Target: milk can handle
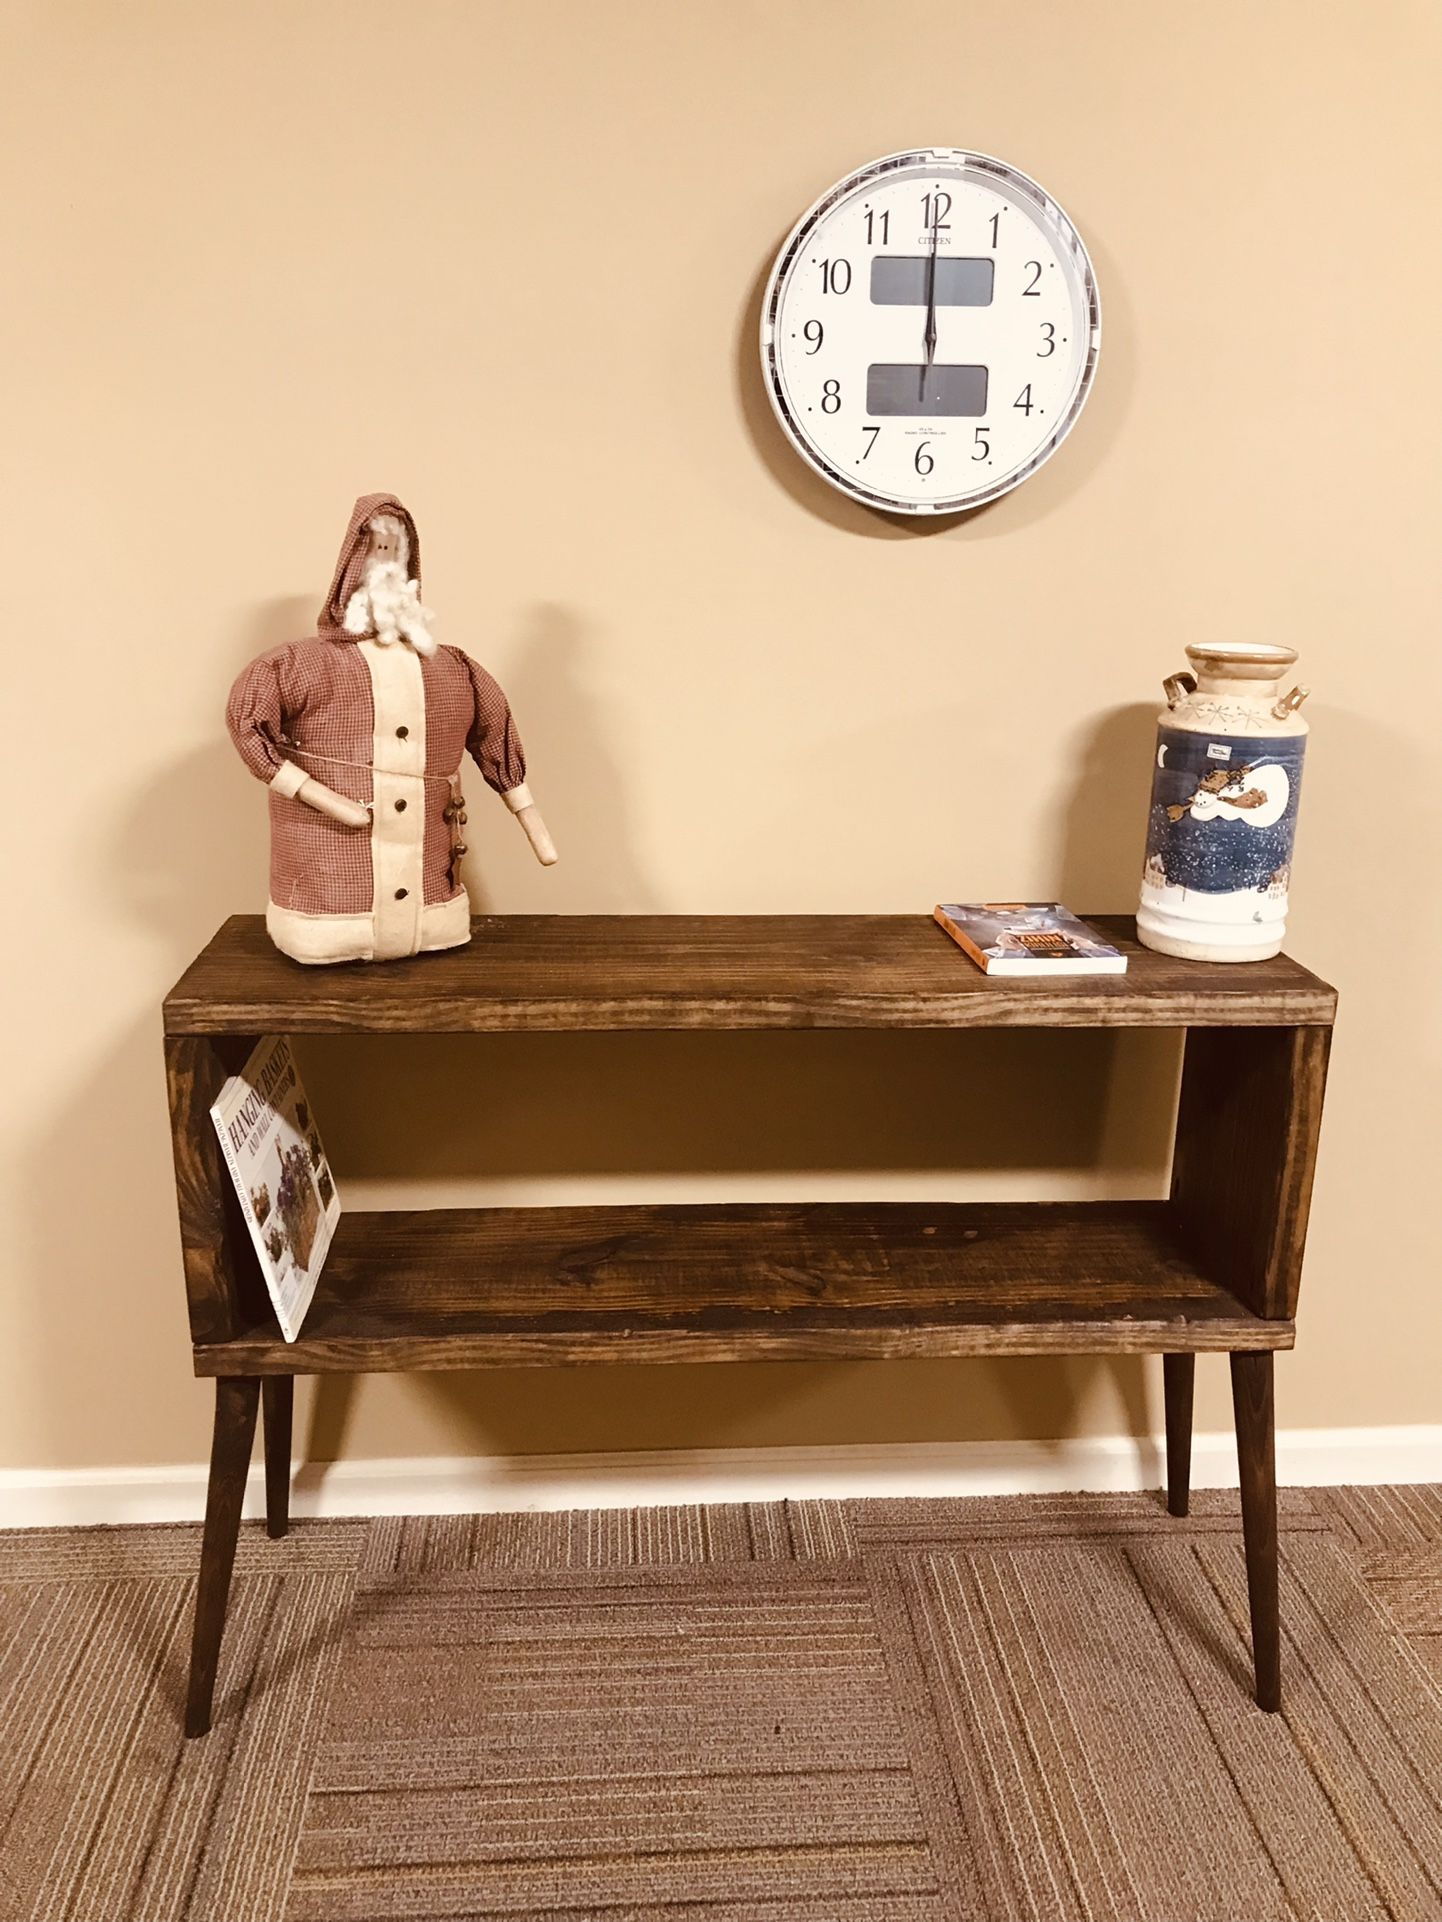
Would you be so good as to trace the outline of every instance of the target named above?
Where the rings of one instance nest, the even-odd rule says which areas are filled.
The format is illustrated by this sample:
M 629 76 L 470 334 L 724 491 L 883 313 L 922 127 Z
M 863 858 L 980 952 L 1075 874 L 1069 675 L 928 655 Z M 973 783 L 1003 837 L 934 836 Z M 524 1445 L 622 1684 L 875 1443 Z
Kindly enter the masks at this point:
M 1176 708 L 1183 695 L 1195 692 L 1197 685 L 1196 677 L 1188 670 L 1183 669 L 1166 678 L 1163 683 L 1164 694 L 1169 708 Z
M 1310 688 L 1295 685 L 1288 694 L 1274 703 L 1271 712 L 1276 719 L 1283 720 L 1297 711 L 1310 694 Z

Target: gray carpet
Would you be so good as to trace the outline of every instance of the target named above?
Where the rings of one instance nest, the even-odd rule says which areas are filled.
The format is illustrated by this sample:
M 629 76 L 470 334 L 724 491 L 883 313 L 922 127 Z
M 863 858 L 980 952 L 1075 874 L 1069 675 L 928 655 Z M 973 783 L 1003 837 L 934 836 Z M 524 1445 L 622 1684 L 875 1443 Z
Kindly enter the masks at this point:
M 1234 1496 L 1200 1493 L 1188 1522 L 1171 1521 L 1154 1495 L 779 1504 L 301 1524 L 283 1544 L 244 1530 L 211 1736 L 188 1744 L 178 1735 L 199 1532 L 188 1527 L 0 1534 L 0 1918 L 320 1922 L 409 1917 L 605 1918 L 605 1922 L 951 1922 L 951 1918 L 1331 1918 L 1442 1918 L 1442 1489 L 1287 1491 L 1282 1500 L 1285 1713 L 1266 1718 L 1251 1705 L 1245 1583 Z

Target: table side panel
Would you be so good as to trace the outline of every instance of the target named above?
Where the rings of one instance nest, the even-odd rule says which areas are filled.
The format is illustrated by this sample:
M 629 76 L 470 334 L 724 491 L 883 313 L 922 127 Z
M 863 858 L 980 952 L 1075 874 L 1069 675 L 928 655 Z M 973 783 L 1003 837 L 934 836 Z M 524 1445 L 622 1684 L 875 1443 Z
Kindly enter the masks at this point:
M 1190 1031 L 1186 1040 L 1171 1195 L 1188 1246 L 1215 1279 L 1259 1316 L 1292 1318 L 1296 1315 L 1331 1041 L 1331 1028 L 1285 1027 L 1269 1029 Z
M 238 1035 L 229 1037 L 167 1036 L 164 1044 L 181 1246 L 192 1336 L 194 1343 L 224 1342 L 269 1309 L 264 1282 L 209 1111 L 227 1077 L 243 1066 L 255 1044 L 255 1036 Z

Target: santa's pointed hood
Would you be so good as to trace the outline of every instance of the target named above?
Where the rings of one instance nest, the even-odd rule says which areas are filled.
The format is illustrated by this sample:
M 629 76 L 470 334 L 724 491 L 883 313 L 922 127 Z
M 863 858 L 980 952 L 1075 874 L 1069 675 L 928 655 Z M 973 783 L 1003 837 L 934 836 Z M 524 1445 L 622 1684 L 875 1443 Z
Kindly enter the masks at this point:
M 323 639 L 354 644 L 357 636 L 346 630 L 343 624 L 346 609 L 351 597 L 360 586 L 367 552 L 369 523 L 376 514 L 393 514 L 405 526 L 410 547 L 408 576 L 420 585 L 420 557 L 418 536 L 413 517 L 395 495 L 383 492 L 360 496 L 355 503 L 340 551 L 331 585 L 317 622 L 317 632 Z

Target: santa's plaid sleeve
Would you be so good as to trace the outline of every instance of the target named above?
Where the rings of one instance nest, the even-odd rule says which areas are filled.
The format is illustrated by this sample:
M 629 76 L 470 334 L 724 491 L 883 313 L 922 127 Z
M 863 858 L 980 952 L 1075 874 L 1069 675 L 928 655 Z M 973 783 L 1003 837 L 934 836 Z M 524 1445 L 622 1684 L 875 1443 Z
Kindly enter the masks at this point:
M 274 784 L 282 791 L 293 794 L 306 778 L 302 770 L 285 758 L 278 745 L 283 733 L 280 676 L 282 650 L 275 650 L 254 660 L 235 681 L 227 703 L 226 720 L 234 745 L 250 772 L 267 784 Z
M 472 683 L 475 716 L 466 743 L 487 784 L 515 810 L 530 804 L 530 794 L 525 785 L 526 769 L 525 753 L 506 697 L 493 676 L 467 655 L 463 655 Z

